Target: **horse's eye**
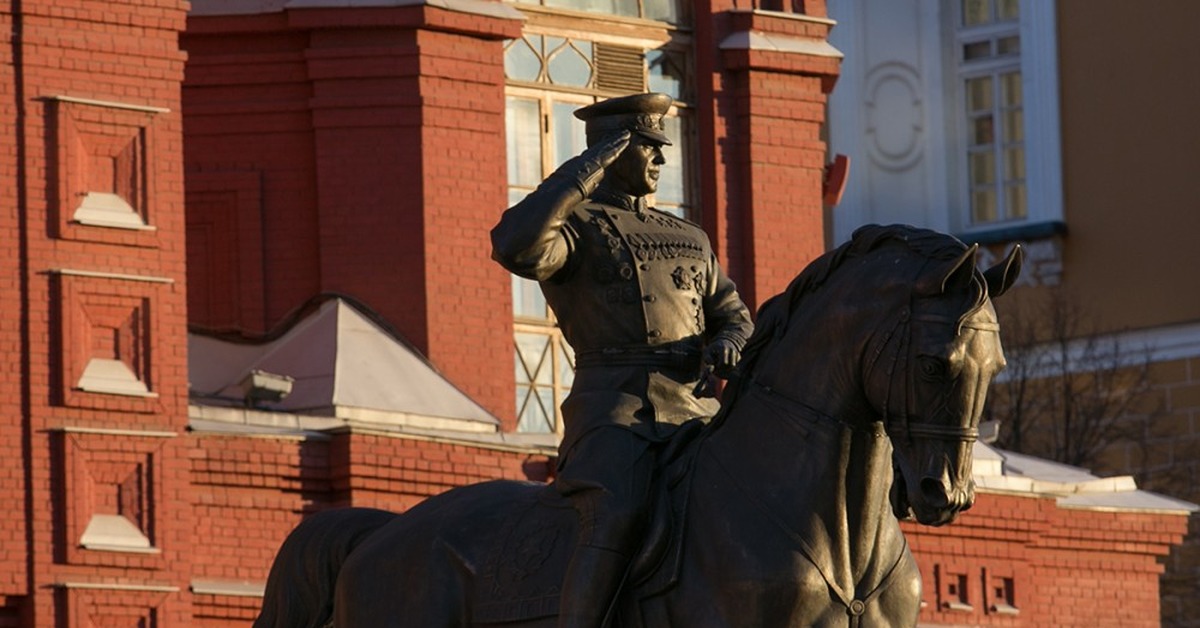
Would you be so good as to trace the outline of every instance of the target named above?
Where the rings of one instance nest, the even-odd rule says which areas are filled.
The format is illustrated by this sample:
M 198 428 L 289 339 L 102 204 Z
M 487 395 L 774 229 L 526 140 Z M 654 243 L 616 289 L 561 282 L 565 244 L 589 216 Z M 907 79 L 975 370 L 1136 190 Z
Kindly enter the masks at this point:
M 940 379 L 944 377 L 945 369 L 941 361 L 931 357 L 923 356 L 919 358 L 919 367 L 921 375 L 927 379 Z

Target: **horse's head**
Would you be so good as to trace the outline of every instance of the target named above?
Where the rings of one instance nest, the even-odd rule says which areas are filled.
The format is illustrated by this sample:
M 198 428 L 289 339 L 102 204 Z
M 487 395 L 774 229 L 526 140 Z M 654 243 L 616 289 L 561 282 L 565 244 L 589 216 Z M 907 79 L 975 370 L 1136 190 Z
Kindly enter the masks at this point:
M 892 442 L 894 467 L 899 471 L 892 484 L 892 506 L 898 518 L 914 514 L 920 522 L 934 526 L 950 522 L 973 503 L 972 461 L 979 420 L 990 380 L 1004 365 L 996 316 L 990 299 L 1007 291 L 1019 274 L 1022 252 L 1016 247 L 1005 261 L 983 273 L 976 269 L 977 250 L 948 235 L 901 225 L 861 227 L 850 241 L 811 263 L 783 293 L 764 304 L 744 353 L 741 388 L 755 385 L 796 401 L 810 412 L 837 420 L 856 432 L 878 434 L 881 422 Z
M 891 488 L 894 513 L 902 519 L 911 513 L 921 524 L 940 525 L 953 521 L 959 512 L 970 508 L 975 498 L 972 476 L 973 447 L 978 435 L 978 424 L 990 382 L 1005 365 L 997 320 L 990 298 L 1003 294 L 1013 284 L 1020 268 L 1022 253 L 1015 247 L 1007 259 L 982 274 L 976 267 L 977 247 L 969 247 L 954 259 L 928 262 L 913 284 L 909 306 L 896 313 L 894 327 L 876 334 L 872 355 L 862 376 L 871 405 L 883 418 L 894 448 L 893 460 L 898 473 Z

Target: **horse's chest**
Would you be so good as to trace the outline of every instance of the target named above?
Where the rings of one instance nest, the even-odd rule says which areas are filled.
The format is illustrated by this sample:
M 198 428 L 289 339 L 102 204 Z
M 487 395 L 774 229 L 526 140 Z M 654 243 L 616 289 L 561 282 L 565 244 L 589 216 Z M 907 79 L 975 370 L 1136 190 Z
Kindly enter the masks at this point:
M 897 559 L 881 560 L 855 584 L 843 583 L 835 588 L 828 579 L 838 572 L 830 561 L 830 547 L 807 534 L 784 531 L 779 525 L 750 506 L 740 493 L 724 490 L 729 488 L 721 476 L 704 476 L 709 491 L 695 496 L 694 505 L 699 511 L 728 513 L 720 517 L 692 517 L 687 531 L 688 545 L 693 551 L 685 553 L 678 589 L 673 596 L 670 625 L 716 628 L 865 627 L 910 627 L 915 624 L 920 598 L 920 574 L 910 553 L 903 550 Z M 845 599 L 833 589 L 844 589 Z M 796 537 L 806 538 L 803 545 Z
M 677 598 L 688 602 L 672 608 L 670 626 L 701 626 L 709 628 L 908 628 L 915 625 L 921 588 L 920 577 L 914 564 L 890 583 L 888 589 L 863 604 L 849 608 L 831 595 L 828 585 L 818 570 L 801 560 L 793 562 L 792 569 L 758 570 L 734 569 L 720 579 L 685 587 Z
M 673 610 L 671 625 L 690 626 L 703 626 L 713 628 L 758 628 L 831 625 L 822 623 L 828 604 L 828 588 L 818 572 L 797 562 L 792 569 L 768 569 L 766 565 L 759 565 L 760 569 L 751 570 L 740 568 L 729 571 L 719 580 L 692 583 L 679 598 L 690 602 Z M 703 599 L 701 604 L 692 603 Z
M 686 557 L 677 600 L 687 600 L 673 609 L 671 625 L 723 628 L 759 628 L 824 625 L 821 620 L 830 602 L 829 587 L 818 569 L 801 552 L 790 548 L 785 539 L 778 539 L 771 528 L 745 529 L 746 520 L 736 534 L 722 528 L 726 525 L 721 519 L 695 523 L 695 539 L 706 538 L 704 549 Z

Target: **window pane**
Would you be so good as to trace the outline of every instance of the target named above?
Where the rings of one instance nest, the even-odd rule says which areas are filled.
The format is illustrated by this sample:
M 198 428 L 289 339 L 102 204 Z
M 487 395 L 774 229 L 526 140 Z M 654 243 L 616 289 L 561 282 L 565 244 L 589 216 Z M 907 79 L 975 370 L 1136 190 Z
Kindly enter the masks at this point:
M 686 100 L 685 91 L 685 84 L 686 74 L 683 70 L 683 59 L 677 54 L 660 50 L 652 50 L 646 52 L 646 58 L 649 76 L 648 75 L 649 91 L 665 93 L 679 100 Z
M 1008 37 L 1003 37 L 997 40 L 998 55 L 1018 55 L 1020 52 L 1020 40 L 1018 36 L 1010 36 Z
M 665 163 L 661 166 L 657 192 L 654 201 L 669 204 L 681 204 L 685 202 L 685 173 L 684 153 L 682 149 L 684 142 L 681 119 L 677 117 L 663 119 L 665 133 L 672 141 L 674 145 L 662 147 Z
M 532 391 L 532 388 L 526 385 L 517 385 L 516 404 L 516 415 L 521 416 L 529 395 Z
M 992 77 L 981 77 L 966 80 L 967 94 L 967 108 L 968 112 L 973 112 L 988 111 L 992 109 L 993 103 L 993 98 Z
M 547 6 L 567 8 L 576 10 L 605 13 L 613 13 L 613 4 L 612 0 L 544 0 L 544 4 Z
M 534 50 L 526 39 L 517 39 L 510 43 L 505 53 L 505 72 L 507 77 L 514 80 L 531 81 L 537 81 L 541 72 L 541 61 L 539 55 Z M 530 38 L 535 40 L 532 45 L 540 48 L 540 36 L 531 36 Z
M 972 192 L 972 213 L 973 221 L 977 223 L 992 222 L 997 219 L 996 212 L 996 192 L 992 189 L 981 189 Z
M 548 72 L 551 82 L 560 85 L 580 87 L 587 87 L 591 82 L 592 73 L 591 56 L 591 42 L 578 42 L 582 46 L 578 48 L 568 45 L 562 47 L 550 57 Z M 586 49 L 586 53 L 582 49 Z
M 528 318 L 547 320 L 547 306 L 542 292 L 537 282 L 513 275 L 512 282 L 513 312 L 515 316 Z
M 1022 110 L 1019 109 L 1005 112 L 1003 117 L 1004 121 L 1003 136 L 1005 143 L 1015 143 L 1023 141 L 1023 114 Z
M 550 433 L 554 432 L 553 411 L 553 406 L 547 407 L 543 396 L 546 391 L 536 390 L 526 397 L 524 408 L 518 418 L 518 431 L 529 433 Z
M 971 26 L 983 24 L 991 21 L 991 4 L 990 0 L 962 0 L 963 26 Z
M 1019 19 L 1019 0 L 999 0 L 998 5 L 998 18 L 1001 20 L 1014 20 Z
M 616 13 L 619 15 L 634 17 L 640 17 L 639 12 L 638 0 L 614 0 L 614 4 L 616 5 Z
M 994 118 L 990 115 L 986 115 L 980 117 L 974 118 L 971 123 L 971 146 L 989 145 L 994 142 Z
M 1006 203 L 1007 217 L 1011 219 L 1023 219 L 1027 217 L 1026 194 L 1025 184 L 1016 184 L 1006 187 Z
M 545 5 L 584 11 L 612 14 L 634 17 L 638 17 L 638 0 L 545 0 Z
M 1008 181 L 1025 180 L 1025 174 L 1024 149 L 1020 146 L 1004 149 L 1004 180 Z
M 551 363 L 546 358 L 547 350 L 550 346 L 550 336 L 543 334 L 528 334 L 518 330 L 514 337 L 517 349 L 517 355 L 520 355 L 522 363 L 533 382 L 540 382 L 542 378 L 539 372 L 544 364 Z
M 644 17 L 648 19 L 666 22 L 674 24 L 681 23 L 679 0 L 643 0 L 645 13 Z
M 1002 95 L 1001 93 L 1002 103 L 1006 106 L 1018 106 L 1022 104 L 1023 100 L 1021 77 L 1020 72 L 1010 72 L 1001 75 L 1000 79 Z
M 561 340 L 557 343 L 560 351 L 558 368 L 559 380 L 558 384 L 564 397 L 567 392 L 573 384 L 575 372 L 574 367 L 574 352 L 570 345 Z
M 537 101 L 509 97 L 507 101 L 506 116 L 508 180 L 510 185 L 522 185 L 535 188 L 542 180 L 541 165 L 541 155 L 540 118 L 539 105 Z
M 553 118 L 553 140 L 554 153 L 551 157 L 556 167 L 567 160 L 582 153 L 586 148 L 585 124 L 573 115 L 574 111 L 579 108 L 579 104 L 556 102 L 552 104 Z
M 991 185 L 995 183 L 995 158 L 989 150 L 988 152 L 978 152 L 970 154 L 970 172 L 971 182 L 973 186 L 986 185 Z
M 991 40 L 969 43 L 963 45 L 963 58 L 967 61 L 987 58 L 992 56 L 991 45 Z
M 533 372 L 529 370 L 522 360 L 521 355 L 519 351 L 514 351 L 514 370 L 516 381 L 518 385 L 518 397 L 517 401 L 518 405 L 517 410 L 519 412 L 523 403 L 521 390 L 527 389 L 533 375 Z

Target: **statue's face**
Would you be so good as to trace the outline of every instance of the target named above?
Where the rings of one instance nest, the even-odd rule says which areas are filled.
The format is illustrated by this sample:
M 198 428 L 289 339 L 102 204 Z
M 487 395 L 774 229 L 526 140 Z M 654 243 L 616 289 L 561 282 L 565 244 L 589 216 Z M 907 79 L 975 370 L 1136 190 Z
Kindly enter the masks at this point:
M 660 167 L 665 163 L 660 144 L 635 133 L 632 137 L 628 146 L 606 170 L 605 178 L 614 189 L 632 196 L 643 196 L 653 193 L 657 190 Z

